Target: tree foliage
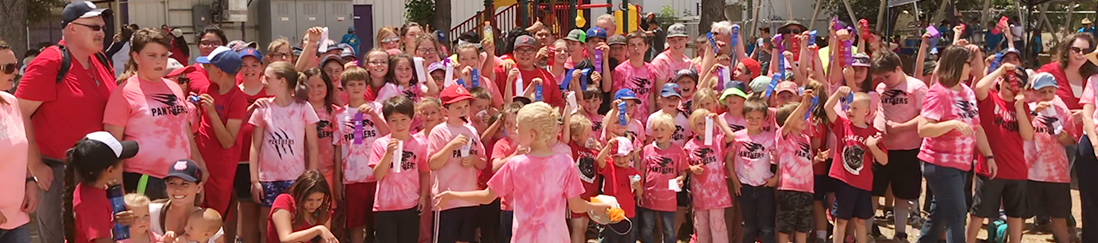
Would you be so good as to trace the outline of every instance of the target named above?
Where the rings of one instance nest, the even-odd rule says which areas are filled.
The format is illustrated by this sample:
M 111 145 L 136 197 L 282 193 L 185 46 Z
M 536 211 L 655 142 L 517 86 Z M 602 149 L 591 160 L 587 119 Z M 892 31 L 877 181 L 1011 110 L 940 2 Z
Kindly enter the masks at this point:
M 435 0 L 407 0 L 405 3 L 405 11 L 404 16 L 407 21 L 415 22 L 421 25 L 427 25 L 430 21 L 435 13 Z
M 33 24 L 48 19 L 51 13 L 51 9 L 65 6 L 68 2 L 64 0 L 26 0 L 26 12 L 25 19 L 27 20 L 26 24 Z M 20 0 L 5 0 L 4 3 L 19 1 Z

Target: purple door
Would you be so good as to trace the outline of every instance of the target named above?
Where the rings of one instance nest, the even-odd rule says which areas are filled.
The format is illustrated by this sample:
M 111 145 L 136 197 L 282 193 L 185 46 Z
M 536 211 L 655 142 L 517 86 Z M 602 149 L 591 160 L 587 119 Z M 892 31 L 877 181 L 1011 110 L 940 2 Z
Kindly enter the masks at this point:
M 358 53 L 358 60 L 365 60 L 364 55 L 374 48 L 375 38 L 372 8 L 372 5 L 361 5 L 357 4 L 353 6 L 353 24 L 357 33 L 361 39 L 359 50 L 363 50 Z M 362 62 L 359 64 L 363 64 L 366 62 Z

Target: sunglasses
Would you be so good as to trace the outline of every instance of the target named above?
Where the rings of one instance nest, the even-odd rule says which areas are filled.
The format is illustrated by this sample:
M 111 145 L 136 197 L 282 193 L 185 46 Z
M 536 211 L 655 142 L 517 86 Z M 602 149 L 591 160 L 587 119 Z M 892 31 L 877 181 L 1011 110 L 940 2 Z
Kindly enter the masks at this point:
M 398 37 L 390 37 L 392 38 L 383 39 L 382 38 L 381 43 L 384 44 L 396 42 L 400 41 L 400 38 Z
M 0 72 L 2 72 L 5 74 L 11 74 L 17 71 L 18 69 L 17 64 L 13 63 L 8 63 L 10 64 L 5 64 L 1 66 L 0 67 Z
M 1079 53 L 1081 54 L 1093 52 L 1096 49 L 1092 48 L 1082 49 L 1083 48 L 1076 47 L 1072 46 L 1074 47 L 1070 47 L 1070 50 L 1075 53 Z
M 95 25 L 91 25 L 73 22 L 70 23 L 72 24 L 86 27 L 93 31 L 100 31 L 104 28 L 103 26 Z

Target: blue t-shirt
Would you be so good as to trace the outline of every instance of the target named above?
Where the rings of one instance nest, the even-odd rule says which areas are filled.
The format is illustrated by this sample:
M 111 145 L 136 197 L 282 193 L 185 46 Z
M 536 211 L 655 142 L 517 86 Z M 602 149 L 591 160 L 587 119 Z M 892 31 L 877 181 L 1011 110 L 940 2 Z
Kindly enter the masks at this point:
M 354 53 L 356 54 L 360 53 L 359 50 L 360 40 L 358 36 L 354 34 L 350 33 L 346 34 L 342 37 L 341 43 L 345 43 L 349 45 L 353 48 Z
M 995 51 L 995 49 L 997 44 L 1001 43 L 1004 38 L 1004 36 L 1002 32 L 998 34 L 994 34 L 989 31 L 989 32 L 985 33 L 984 35 L 985 47 L 985 51 L 990 51 L 988 52 Z
M 1081 33 L 1088 32 L 1092 34 L 1093 35 L 1098 35 L 1098 29 L 1092 26 L 1093 27 L 1085 28 L 1079 28 L 1077 32 Z

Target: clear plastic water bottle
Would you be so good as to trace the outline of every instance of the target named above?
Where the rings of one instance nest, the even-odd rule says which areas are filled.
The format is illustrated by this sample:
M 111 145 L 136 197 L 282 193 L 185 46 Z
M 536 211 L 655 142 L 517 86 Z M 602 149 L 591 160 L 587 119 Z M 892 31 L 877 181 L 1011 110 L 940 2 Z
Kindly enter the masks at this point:
M 113 185 L 107 188 L 107 194 L 113 213 L 116 214 L 127 210 L 124 200 L 125 193 L 121 185 Z M 112 231 L 115 240 L 124 240 L 130 238 L 129 226 L 125 226 L 115 221 Z

